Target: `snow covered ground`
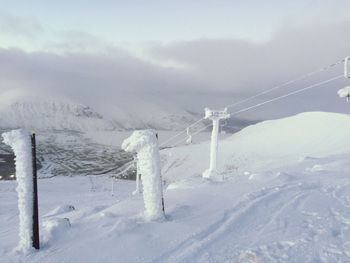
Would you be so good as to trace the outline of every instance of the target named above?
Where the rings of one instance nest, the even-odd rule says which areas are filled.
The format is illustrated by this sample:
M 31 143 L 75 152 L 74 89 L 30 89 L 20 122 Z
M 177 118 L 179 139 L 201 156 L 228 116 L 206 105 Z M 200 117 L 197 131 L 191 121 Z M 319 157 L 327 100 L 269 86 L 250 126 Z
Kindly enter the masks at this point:
M 219 166 L 226 179 L 221 183 L 202 180 L 201 174 L 208 166 L 209 142 L 162 151 L 163 175 L 166 181 L 165 200 L 167 221 L 148 222 L 144 220 L 142 195 L 133 196 L 134 182 L 118 180 L 114 185 L 115 194 L 111 196 L 111 184 L 109 178 L 98 176 L 59 177 L 39 180 L 39 198 L 42 250 L 23 255 L 14 251 L 18 241 L 18 217 L 15 181 L 0 181 L 0 254 L 2 262 L 198 262 L 350 262 L 350 146 L 348 142 L 350 127 L 350 116 L 330 113 L 313 112 L 273 121 L 268 121 L 251 126 L 220 142 Z

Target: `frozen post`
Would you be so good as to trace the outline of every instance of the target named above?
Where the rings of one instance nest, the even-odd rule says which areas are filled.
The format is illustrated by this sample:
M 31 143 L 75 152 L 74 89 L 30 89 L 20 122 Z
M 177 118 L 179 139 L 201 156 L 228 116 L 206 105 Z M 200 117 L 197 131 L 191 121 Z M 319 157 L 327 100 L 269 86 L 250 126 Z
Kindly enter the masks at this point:
M 338 93 L 339 97 L 344 98 L 346 98 L 347 102 L 349 102 L 350 96 L 350 86 L 348 86 L 346 87 L 339 90 L 338 89 Z M 344 77 L 349 80 L 350 78 L 350 65 L 349 67 L 350 60 L 350 56 L 348 57 L 346 57 L 344 61 Z
M 227 108 L 226 108 L 222 111 L 215 110 L 211 110 L 207 108 L 205 108 L 205 119 L 209 119 L 213 121 L 213 125 L 211 138 L 210 159 L 210 164 L 209 169 L 205 170 L 203 174 L 203 178 L 207 178 L 216 179 L 222 180 L 224 178 L 220 177 L 219 179 L 219 174 L 217 170 L 217 159 L 218 143 L 219 123 L 221 119 L 226 119 L 230 117 L 230 114 L 227 113 Z
M 159 146 L 155 131 L 151 130 L 142 130 L 138 131 L 134 131 L 132 135 L 123 142 L 122 149 L 128 152 L 137 152 L 137 163 L 138 173 L 142 175 L 143 193 L 145 208 L 145 216 L 147 220 L 154 220 L 164 218 L 163 205 L 163 195 L 161 175 L 160 161 Z
M 16 189 L 18 194 L 19 222 L 19 235 L 20 239 L 18 248 L 22 251 L 26 251 L 33 247 L 39 250 L 39 232 L 38 223 L 37 200 L 37 194 L 33 192 L 37 189 L 36 181 L 35 136 L 31 137 L 27 130 L 16 130 L 9 132 L 3 134 L 4 143 L 10 146 L 13 150 L 16 157 L 15 161 L 16 165 L 16 178 L 18 185 Z

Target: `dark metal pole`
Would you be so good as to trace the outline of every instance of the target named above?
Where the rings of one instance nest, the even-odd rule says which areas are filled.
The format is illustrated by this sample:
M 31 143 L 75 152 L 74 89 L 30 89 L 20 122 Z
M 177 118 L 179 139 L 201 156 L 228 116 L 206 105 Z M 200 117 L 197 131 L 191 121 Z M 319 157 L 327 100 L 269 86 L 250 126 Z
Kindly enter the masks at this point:
M 36 149 L 36 143 L 35 134 L 34 132 L 31 136 L 32 149 L 33 179 L 33 221 L 32 246 L 36 249 L 40 249 L 39 232 L 39 221 L 38 202 L 38 198 L 37 177 L 37 170 Z
M 160 175 L 162 187 L 162 201 L 161 199 L 162 203 L 162 210 L 165 217 L 165 208 L 164 199 L 163 188 L 163 184 L 162 175 Z M 156 131 L 156 138 L 158 141 L 158 134 Z

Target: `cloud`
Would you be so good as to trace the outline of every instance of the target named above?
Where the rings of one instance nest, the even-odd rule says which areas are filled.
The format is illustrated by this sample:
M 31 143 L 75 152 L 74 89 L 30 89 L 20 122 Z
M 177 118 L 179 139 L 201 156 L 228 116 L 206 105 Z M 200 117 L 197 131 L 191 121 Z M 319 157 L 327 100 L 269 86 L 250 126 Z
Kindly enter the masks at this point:
M 221 107 L 306 73 L 340 60 L 350 54 L 350 36 L 349 32 L 350 20 L 339 23 L 328 23 L 298 27 L 283 27 L 264 43 L 253 43 L 246 40 L 228 39 L 202 39 L 172 43 L 165 45 L 154 44 L 149 51 L 152 61 L 157 60 L 159 64 L 139 58 L 124 50 L 104 42 L 88 33 L 71 31 L 66 34 L 67 41 L 60 42 L 57 48 L 61 50 L 71 50 L 71 52 L 60 53 L 50 52 L 28 52 L 18 49 L 0 49 L 0 96 L 11 90 L 20 90 L 25 93 L 50 95 L 54 97 L 62 96 L 89 105 L 100 107 L 107 105 L 115 105 L 129 111 L 145 112 L 144 101 L 171 112 L 175 112 L 177 108 L 199 112 L 206 106 Z M 344 105 L 340 106 L 335 91 L 343 86 L 345 79 L 332 87 L 301 96 L 297 96 L 264 107 L 260 110 L 243 114 L 244 117 L 256 119 L 282 116 L 305 110 L 330 110 L 346 112 Z M 259 102 L 286 92 L 324 79 L 330 76 L 341 74 L 342 70 L 339 65 L 328 73 L 323 73 L 278 92 L 274 93 L 252 102 Z M 90 42 L 94 45 L 106 47 L 97 52 L 86 52 Z M 187 65 L 182 68 L 161 66 L 170 62 Z
M 51 34 L 52 36 L 50 40 L 50 38 L 43 43 L 42 49 L 50 52 L 63 54 L 68 52 L 69 53 L 90 53 L 105 52 L 115 48 L 113 48 L 114 45 L 106 40 L 99 36 L 96 36 L 90 33 L 77 30 L 63 30 L 59 31 L 55 31 Z
M 28 37 L 32 38 L 45 31 L 44 30 L 43 27 L 38 19 L 34 18 L 26 17 L 21 17 L 17 16 L 4 12 L 0 12 L 0 33 L 4 38 L 4 35 L 8 35 L 14 37 L 14 36 L 19 37 Z
M 193 69 L 198 78 L 206 81 L 212 89 L 217 92 L 250 93 L 282 82 L 302 74 L 319 68 L 339 60 L 350 54 L 350 19 L 349 21 L 333 24 L 321 24 L 317 26 L 285 27 L 276 32 L 268 42 L 256 44 L 245 40 L 227 39 L 200 39 L 192 41 L 186 41 L 156 46 L 151 51 L 153 56 L 162 61 L 172 61 L 184 64 Z
M 122 49 L 113 48 L 103 53 L 74 53 L 58 54 L 47 52 L 34 52 L 30 53 L 17 49 L 0 49 L 0 97 L 10 90 L 20 90 L 24 94 L 40 94 L 46 97 L 64 97 L 82 103 L 86 103 L 95 106 L 106 104 L 123 105 L 132 108 L 140 107 L 132 101 L 124 101 L 126 97 L 130 98 L 135 97 L 134 101 L 143 100 L 153 96 L 160 100 L 167 97 L 171 102 L 173 93 L 184 93 L 188 90 L 200 90 L 206 84 L 194 78 L 184 70 L 171 68 L 165 68 L 137 58 Z

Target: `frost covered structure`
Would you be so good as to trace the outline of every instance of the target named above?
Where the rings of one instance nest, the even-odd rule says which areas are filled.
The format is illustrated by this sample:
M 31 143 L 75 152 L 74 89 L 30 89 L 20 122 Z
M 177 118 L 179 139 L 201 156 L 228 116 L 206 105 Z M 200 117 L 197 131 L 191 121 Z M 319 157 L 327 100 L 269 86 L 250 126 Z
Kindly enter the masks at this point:
M 19 222 L 19 235 L 20 239 L 18 249 L 22 251 L 29 250 L 32 246 L 32 226 L 33 220 L 32 216 L 33 210 L 33 197 L 32 156 L 31 143 L 30 134 L 26 130 L 20 129 L 22 130 L 15 130 L 2 134 L 3 139 L 5 144 L 9 145 L 13 150 L 16 157 L 15 159 L 16 169 L 16 176 L 18 184 L 16 189 L 18 194 Z
M 227 113 L 227 108 L 226 108 L 222 111 L 216 111 L 205 108 L 205 119 L 209 119 L 213 121 L 213 126 L 211 138 L 210 159 L 210 164 L 209 169 L 205 170 L 203 173 L 203 178 L 208 178 L 216 180 L 221 180 L 224 178 L 220 174 L 217 169 L 217 160 L 218 144 L 219 122 L 222 119 L 226 119 L 230 117 L 230 114 Z
M 339 90 L 338 90 L 337 94 L 338 92 L 339 97 L 343 98 L 347 98 L 347 101 L 349 101 L 350 93 L 350 86 L 348 86 L 344 88 Z
M 132 135 L 123 142 L 122 149 L 128 152 L 137 152 L 138 169 L 141 176 L 143 187 L 143 193 L 145 208 L 145 216 L 147 220 L 152 220 L 159 219 L 164 217 L 162 202 L 162 185 L 160 163 L 160 159 L 158 142 L 155 130 L 141 130 L 139 131 L 134 131 Z

